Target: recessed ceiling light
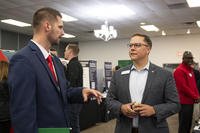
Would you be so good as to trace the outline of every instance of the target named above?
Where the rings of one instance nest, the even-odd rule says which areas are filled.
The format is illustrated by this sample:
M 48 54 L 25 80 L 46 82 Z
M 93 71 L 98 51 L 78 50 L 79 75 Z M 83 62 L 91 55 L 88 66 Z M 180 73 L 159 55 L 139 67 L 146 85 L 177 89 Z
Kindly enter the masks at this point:
M 163 29 L 162 32 L 162 36 L 166 36 L 166 33 Z
M 76 36 L 69 34 L 66 33 L 61 37 L 66 38 L 74 38 Z
M 11 19 L 4 19 L 6 20 L 1 20 L 1 22 L 13 25 L 20 27 L 24 27 L 31 26 L 31 24 L 26 23 L 19 21 Z
M 186 0 L 190 8 L 191 7 L 200 7 L 200 0 Z
M 67 15 L 63 13 L 61 13 L 62 17 L 62 20 L 66 22 L 77 21 L 78 19 L 71 16 Z
M 186 33 L 189 34 L 191 33 L 190 29 L 188 29 Z
M 88 7 L 83 9 L 86 14 L 85 14 L 86 16 L 97 17 L 104 20 L 107 19 L 117 19 L 125 17 L 128 17 L 135 14 L 136 13 L 127 7 L 123 5 L 98 5 L 96 6 Z
M 159 27 L 158 29 L 155 25 L 144 25 L 139 27 L 141 27 L 141 28 L 147 31 L 157 31 L 155 32 L 159 31 Z
M 198 21 L 196 21 L 196 22 L 199 28 L 200 26 L 200 20 Z

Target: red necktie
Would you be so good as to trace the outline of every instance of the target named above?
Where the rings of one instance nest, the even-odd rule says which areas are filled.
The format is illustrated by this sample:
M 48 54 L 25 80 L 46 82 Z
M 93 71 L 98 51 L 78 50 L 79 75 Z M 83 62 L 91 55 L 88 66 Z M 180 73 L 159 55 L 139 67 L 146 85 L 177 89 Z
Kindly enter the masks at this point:
M 47 60 L 48 65 L 52 74 L 55 81 L 57 82 L 57 79 L 54 71 L 52 59 L 51 55 L 49 55 L 46 60 Z

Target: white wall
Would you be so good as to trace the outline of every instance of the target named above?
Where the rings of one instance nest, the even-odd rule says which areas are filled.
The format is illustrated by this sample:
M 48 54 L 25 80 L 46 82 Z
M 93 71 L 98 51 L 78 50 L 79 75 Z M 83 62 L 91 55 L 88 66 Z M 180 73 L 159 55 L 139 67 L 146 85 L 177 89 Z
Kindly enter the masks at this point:
M 160 66 L 164 63 L 180 63 L 182 60 L 182 55 L 178 55 L 178 53 L 182 53 L 186 50 L 188 50 L 192 52 L 194 57 L 195 62 L 200 62 L 200 34 L 196 34 L 194 35 L 187 35 L 167 36 L 157 37 L 151 38 L 151 39 L 153 43 L 152 49 L 150 55 L 150 61 Z M 113 66 L 117 65 L 119 59 L 120 60 L 127 60 L 129 59 L 128 52 L 127 43 L 129 43 L 129 39 L 124 39 L 122 40 L 111 40 L 107 42 L 102 41 L 102 40 L 98 41 L 82 42 L 79 43 L 80 50 L 79 59 L 82 60 L 96 60 L 97 62 L 97 69 L 98 69 L 97 73 L 98 85 L 99 89 L 101 89 L 103 85 L 103 73 L 104 63 L 105 61 L 109 61 L 113 63 Z

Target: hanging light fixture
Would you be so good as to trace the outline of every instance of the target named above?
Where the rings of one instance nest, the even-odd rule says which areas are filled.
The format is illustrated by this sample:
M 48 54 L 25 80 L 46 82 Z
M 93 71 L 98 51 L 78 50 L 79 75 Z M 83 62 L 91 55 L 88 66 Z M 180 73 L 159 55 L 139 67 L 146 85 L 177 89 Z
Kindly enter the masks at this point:
M 95 37 L 102 39 L 105 41 L 110 41 L 108 40 L 113 39 L 117 37 L 117 33 L 116 28 L 115 30 L 113 26 L 109 26 L 107 21 L 105 21 L 104 25 L 101 25 L 101 29 L 95 30 L 94 29 L 94 33 Z

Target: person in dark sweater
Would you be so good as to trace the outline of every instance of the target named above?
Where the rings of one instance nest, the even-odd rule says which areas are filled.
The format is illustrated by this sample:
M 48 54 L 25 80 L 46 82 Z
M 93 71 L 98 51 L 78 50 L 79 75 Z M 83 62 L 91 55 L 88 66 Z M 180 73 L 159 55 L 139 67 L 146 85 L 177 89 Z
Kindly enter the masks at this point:
M 83 69 L 81 64 L 78 59 L 79 49 L 78 45 L 76 44 L 68 44 L 66 47 L 64 55 L 65 55 L 65 59 L 66 59 L 70 62 L 67 65 L 66 71 L 65 74 L 67 79 L 70 83 L 70 86 L 75 87 L 82 87 L 83 85 Z M 80 133 L 79 116 L 80 112 L 82 108 L 82 104 L 71 104 L 70 107 L 70 125 L 72 128 L 72 133 Z
M 197 69 L 195 66 L 196 63 L 194 61 L 193 64 L 190 66 L 193 68 L 193 72 L 195 77 L 196 83 L 199 93 L 200 93 L 200 71 L 198 70 Z
M 9 106 L 9 90 L 7 82 L 8 68 L 8 62 L 6 61 L 0 61 L 0 133 L 9 133 L 9 131 L 11 127 L 10 115 Z

